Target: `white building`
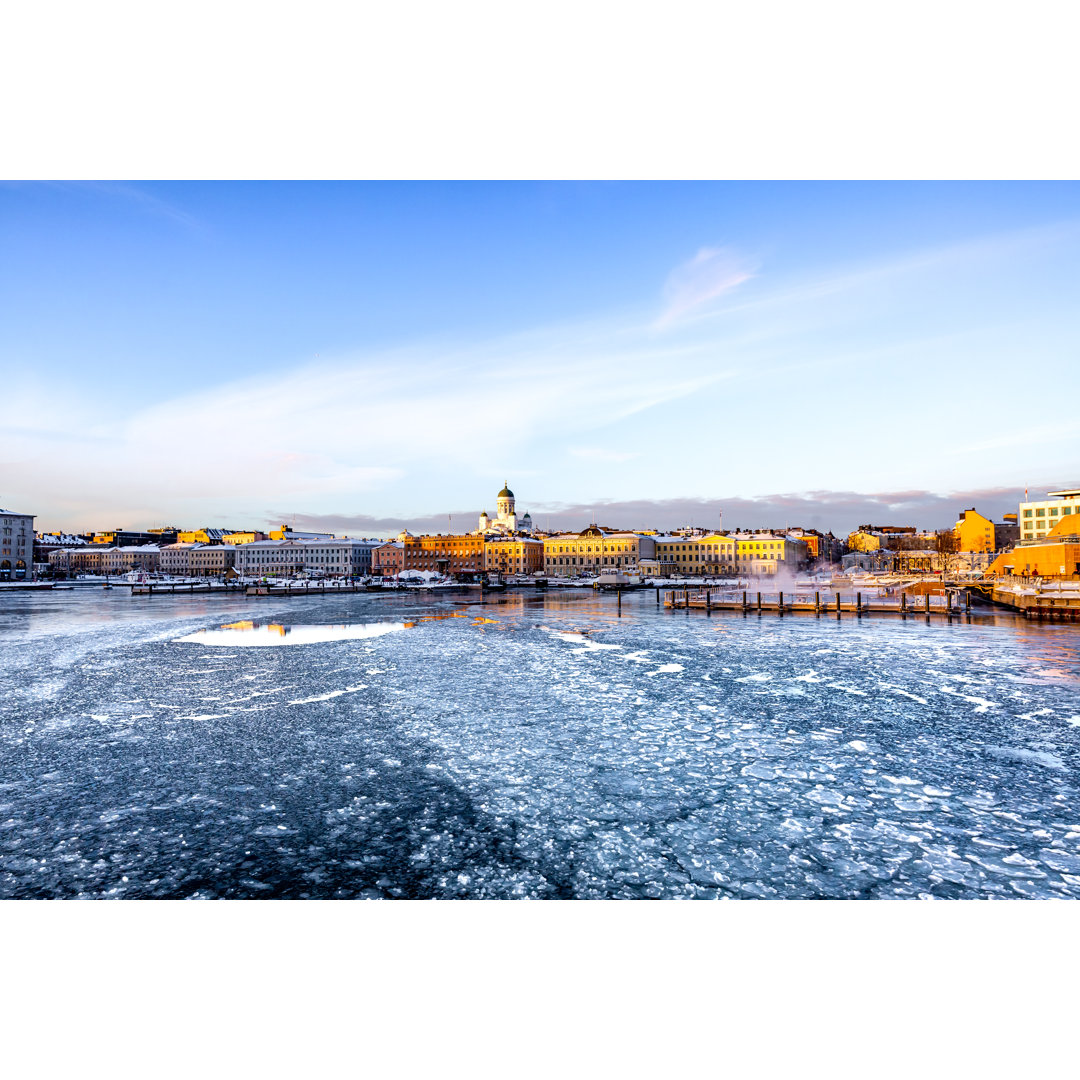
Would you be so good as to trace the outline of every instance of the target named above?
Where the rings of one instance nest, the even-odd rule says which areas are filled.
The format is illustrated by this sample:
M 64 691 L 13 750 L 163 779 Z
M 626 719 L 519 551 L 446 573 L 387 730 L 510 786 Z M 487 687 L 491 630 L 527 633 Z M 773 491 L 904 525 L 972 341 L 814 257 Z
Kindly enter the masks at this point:
M 1070 514 L 1080 513 L 1080 488 L 1046 493 L 1051 497 L 1046 501 L 1020 503 L 1019 510 L 1020 540 L 1029 540 L 1042 538 L 1056 525 L 1061 518 Z
M 122 574 L 135 570 L 147 572 L 156 571 L 160 569 L 160 549 L 156 544 L 109 547 L 103 552 L 101 567 L 103 574 Z
M 497 516 L 493 519 L 483 510 L 480 516 L 477 533 L 482 534 L 499 533 L 532 532 L 533 526 L 531 516 L 527 511 L 519 520 L 516 514 L 514 493 L 505 484 L 503 489 L 498 493 L 496 502 Z
M 33 524 L 35 515 L 31 515 L 0 509 L 0 580 L 27 580 L 32 578 L 34 534 Z
M 161 551 L 157 545 L 110 546 L 94 544 L 85 544 L 75 548 L 63 548 L 52 551 L 47 558 L 51 571 L 62 573 L 104 575 L 117 575 L 133 571 L 156 572 L 161 567 Z
M 235 547 L 235 569 L 238 574 L 247 577 L 290 575 L 305 572 L 329 577 L 344 576 L 366 576 L 370 574 L 372 551 L 384 543 L 380 540 L 344 539 L 294 539 L 257 541 Z
M 162 571 L 171 575 L 185 577 L 221 577 L 234 565 L 236 546 L 223 544 L 207 544 L 196 542 L 180 542 L 164 547 L 161 552 L 160 567 Z

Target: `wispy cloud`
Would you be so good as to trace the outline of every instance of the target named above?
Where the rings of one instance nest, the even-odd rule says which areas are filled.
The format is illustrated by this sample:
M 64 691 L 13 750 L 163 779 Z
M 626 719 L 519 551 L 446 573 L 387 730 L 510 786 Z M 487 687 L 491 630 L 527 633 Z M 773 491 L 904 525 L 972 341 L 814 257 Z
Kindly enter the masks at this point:
M 168 219 L 189 229 L 203 231 L 207 228 L 206 223 L 191 213 L 133 183 L 116 181 L 53 180 L 49 181 L 25 181 L 9 182 L 4 185 L 14 189 L 42 187 L 125 202 L 142 213 Z
M 94 506 L 113 505 L 120 490 L 152 520 L 175 516 L 184 505 L 251 507 L 252 501 L 293 503 L 297 510 L 345 497 L 365 502 L 415 504 L 419 475 L 437 489 L 448 473 L 484 476 L 519 457 L 526 462 L 538 439 L 572 442 L 592 461 L 625 462 L 637 453 L 597 446 L 588 440 L 607 427 L 673 400 L 693 394 L 729 376 L 725 370 L 694 365 L 682 374 L 657 376 L 672 354 L 612 331 L 606 342 L 568 343 L 563 332 L 452 349 L 429 347 L 321 361 L 180 395 L 111 420 L 109 400 L 67 397 L 50 385 L 20 393 L 21 431 L 9 463 L 10 475 L 34 473 L 36 490 L 67 491 L 66 507 L 85 506 L 84 522 Z M 164 457 L 146 452 L 148 447 L 168 447 Z M 58 435 L 57 413 L 64 415 L 63 434 Z M 486 439 L 494 449 L 477 454 Z M 88 441 L 85 433 L 108 433 Z
M 580 528 L 594 518 L 605 524 L 626 527 L 676 528 L 683 526 L 738 528 L 777 528 L 801 526 L 846 533 L 865 523 L 915 525 L 926 530 L 952 526 L 962 510 L 974 506 L 981 512 L 998 520 L 1003 513 L 1016 512 L 1022 488 L 989 487 L 952 491 L 905 490 L 874 492 L 827 490 L 765 494 L 757 497 L 686 498 L 597 501 L 593 503 L 538 505 L 533 512 L 534 521 L 546 527 L 549 520 L 554 528 Z M 1053 490 L 1054 483 L 1041 485 L 1040 490 Z
M 1003 513 L 1016 512 L 1022 489 L 995 487 L 945 492 L 910 490 L 881 492 L 819 491 L 768 494 L 755 498 L 601 500 L 593 503 L 539 505 L 531 509 L 534 522 L 541 528 L 580 530 L 593 520 L 616 527 L 668 529 L 691 525 L 709 528 L 759 528 L 810 527 L 845 535 L 864 523 L 911 525 L 927 530 L 950 527 L 962 511 L 972 506 L 998 521 Z M 265 524 L 295 521 L 298 528 L 368 535 L 391 535 L 406 528 L 414 532 L 441 532 L 473 529 L 479 510 L 455 510 L 451 515 L 434 513 L 416 516 L 386 517 L 351 513 L 297 514 L 276 510 L 266 512 Z M 1042 487 L 1054 490 L 1054 482 Z
M 669 275 L 664 287 L 664 309 L 654 325 L 660 329 L 682 321 L 706 307 L 713 301 L 751 278 L 757 269 L 757 263 L 729 247 L 701 248 L 694 257 L 674 269 Z
M 724 306 L 723 310 L 701 312 L 702 317 L 714 318 L 770 313 L 770 317 L 787 310 L 801 311 L 816 308 L 830 298 L 842 299 L 905 279 L 914 283 L 938 280 L 932 276 L 943 271 L 955 282 L 955 275 L 974 268 L 982 273 L 995 265 L 1018 264 L 1031 257 L 1045 254 L 1048 250 L 1076 244 L 1080 237 L 1080 221 L 1068 219 L 1042 225 L 1004 231 L 931 247 L 892 253 L 886 258 L 825 265 L 816 273 L 778 282 L 771 288 Z

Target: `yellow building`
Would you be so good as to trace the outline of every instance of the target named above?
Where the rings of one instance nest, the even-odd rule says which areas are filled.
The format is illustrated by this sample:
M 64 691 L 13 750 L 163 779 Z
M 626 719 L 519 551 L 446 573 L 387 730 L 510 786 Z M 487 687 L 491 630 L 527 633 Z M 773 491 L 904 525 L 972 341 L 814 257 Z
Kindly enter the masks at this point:
M 880 538 L 874 534 L 860 530 L 848 534 L 847 545 L 851 551 L 866 553 L 880 550 L 881 546 Z
M 292 539 L 296 540 L 305 539 L 331 540 L 335 539 L 335 534 L 329 533 L 296 531 L 287 525 L 282 525 L 278 529 L 271 531 L 268 535 L 270 540 L 287 540 Z
M 222 538 L 222 543 L 230 545 L 237 545 L 251 543 L 268 538 L 264 533 L 256 531 L 242 531 L 240 532 L 229 532 L 224 534 Z
M 1059 519 L 1046 535 L 1040 539 L 1024 542 L 1013 549 L 998 556 L 986 571 L 987 576 L 1015 576 L 1063 578 L 1074 578 L 1080 575 L 1080 513 L 1075 513 Z
M 225 535 L 233 530 L 205 527 L 201 529 L 177 532 L 177 543 L 221 544 Z
M 676 574 L 682 576 L 714 575 L 735 572 L 737 543 L 733 536 L 716 533 L 703 536 L 662 535 L 654 537 L 656 568 L 661 577 Z
M 707 573 L 714 574 L 735 573 L 737 568 L 737 559 L 738 541 L 734 536 L 717 533 L 712 533 L 695 539 L 701 564 L 705 566 Z
M 971 508 L 962 512 L 954 527 L 957 538 L 959 552 L 995 552 L 995 528 L 993 522 Z
M 654 554 L 654 538 L 635 533 L 611 531 L 592 525 L 579 533 L 569 533 L 546 537 L 543 542 L 545 573 L 558 577 L 575 577 L 587 574 L 598 574 L 605 569 L 614 568 L 634 572 L 642 559 L 652 559 Z
M 714 533 L 700 536 L 655 536 L 656 572 L 663 576 L 673 575 L 698 577 L 731 574 L 775 575 L 781 567 L 796 571 L 805 566 L 808 559 L 808 548 L 805 541 L 784 535 L 771 533 L 741 533 L 729 534 Z
M 536 538 L 518 537 L 484 539 L 484 569 L 490 571 L 495 571 L 506 574 L 532 574 L 543 571 L 544 566 L 544 546 L 542 541 Z
M 781 568 L 796 572 L 805 567 L 808 561 L 808 547 L 805 541 L 784 535 L 771 533 L 756 533 L 752 534 L 735 534 L 736 548 L 735 557 L 737 573 L 770 576 L 777 574 Z

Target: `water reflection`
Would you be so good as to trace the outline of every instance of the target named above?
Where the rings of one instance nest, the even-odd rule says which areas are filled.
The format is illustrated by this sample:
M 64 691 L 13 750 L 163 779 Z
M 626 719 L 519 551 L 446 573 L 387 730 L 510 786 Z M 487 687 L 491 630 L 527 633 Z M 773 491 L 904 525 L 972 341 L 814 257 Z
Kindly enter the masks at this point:
M 244 646 L 259 647 L 312 644 L 336 641 L 374 638 L 406 629 L 409 624 L 402 622 L 383 622 L 348 624 L 306 625 L 289 625 L 277 623 L 261 623 L 246 620 L 222 625 L 220 629 L 203 630 L 175 639 L 176 642 L 229 647 Z

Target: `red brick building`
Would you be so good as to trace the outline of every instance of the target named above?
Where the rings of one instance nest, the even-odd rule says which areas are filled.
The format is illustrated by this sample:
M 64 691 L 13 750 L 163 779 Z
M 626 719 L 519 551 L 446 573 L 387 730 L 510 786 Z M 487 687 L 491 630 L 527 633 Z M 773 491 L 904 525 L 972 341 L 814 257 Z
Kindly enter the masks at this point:
M 375 549 L 372 566 L 374 573 L 390 576 L 406 571 L 428 571 L 454 576 L 480 573 L 484 567 L 484 537 L 475 535 L 443 534 L 416 537 L 406 533 L 397 540 Z

